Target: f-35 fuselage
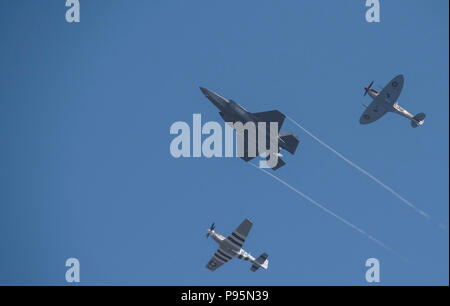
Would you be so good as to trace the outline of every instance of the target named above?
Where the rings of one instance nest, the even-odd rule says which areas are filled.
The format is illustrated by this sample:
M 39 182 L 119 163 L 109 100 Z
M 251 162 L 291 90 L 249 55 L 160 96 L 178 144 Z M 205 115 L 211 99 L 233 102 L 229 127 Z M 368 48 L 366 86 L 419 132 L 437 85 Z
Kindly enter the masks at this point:
M 281 127 L 285 118 L 283 114 L 277 110 L 270 111 L 259 113 L 252 113 L 248 111 L 243 107 L 234 101 L 225 98 L 220 95 L 200 86 L 202 92 L 219 110 L 219 114 L 225 122 L 232 124 L 238 134 L 235 124 L 240 122 L 244 125 L 250 122 L 254 123 L 254 134 L 255 138 L 251 140 L 248 133 L 245 137 L 245 131 L 241 131 L 244 137 L 244 153 L 242 157 L 246 162 L 259 155 L 266 153 L 269 159 L 271 155 L 275 154 L 278 162 L 271 168 L 275 170 L 284 165 L 284 162 L 279 158 L 281 149 L 285 149 L 293 155 L 299 142 L 297 136 L 292 133 L 279 133 Z M 265 133 L 266 145 L 262 144 L 262 149 L 258 146 L 259 133 L 258 129 L 260 123 L 265 123 Z M 256 156 L 249 155 L 248 144 L 256 145 Z M 276 131 L 272 130 L 271 123 L 276 123 Z

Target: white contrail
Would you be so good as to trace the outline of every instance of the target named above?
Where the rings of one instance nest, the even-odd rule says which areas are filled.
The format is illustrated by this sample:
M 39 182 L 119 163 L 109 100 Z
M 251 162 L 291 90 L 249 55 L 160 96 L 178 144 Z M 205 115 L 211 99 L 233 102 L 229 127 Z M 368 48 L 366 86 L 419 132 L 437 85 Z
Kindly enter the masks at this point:
M 351 161 L 331 147 L 310 132 L 293 119 L 287 116 L 288 119 L 314 139 L 322 145 L 328 149 L 346 162 L 370 178 L 399 199 L 406 204 L 411 208 L 424 217 L 430 220 L 432 218 L 422 210 L 418 208 L 395 191 L 393 189 L 382 182 L 370 173 Z
M 307 195 L 300 191 L 283 180 L 277 176 L 273 174 L 262 168 L 261 168 L 250 162 L 249 164 L 258 169 L 262 171 L 278 181 L 307 200 L 327 213 L 333 216 L 345 224 L 364 235 L 377 244 L 392 253 L 398 256 L 404 260 L 408 262 L 408 259 L 399 254 L 391 248 L 368 233 L 335 213 L 314 200 Z

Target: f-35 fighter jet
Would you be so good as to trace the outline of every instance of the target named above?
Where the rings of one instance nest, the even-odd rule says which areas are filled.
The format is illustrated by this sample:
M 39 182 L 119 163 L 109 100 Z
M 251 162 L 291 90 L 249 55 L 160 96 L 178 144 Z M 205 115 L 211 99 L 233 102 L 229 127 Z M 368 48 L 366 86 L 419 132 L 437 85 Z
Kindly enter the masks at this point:
M 211 236 L 219 245 L 218 249 L 206 266 L 210 270 L 215 270 L 228 261 L 235 257 L 252 263 L 251 271 L 257 271 L 261 266 L 264 270 L 268 268 L 268 261 L 267 259 L 268 255 L 264 253 L 255 259 L 252 255 L 241 248 L 253 224 L 249 219 L 245 219 L 233 233 L 227 238 L 214 231 L 215 227 L 215 223 L 214 222 L 207 231 L 206 237 Z
M 234 124 L 240 122 L 245 125 L 246 123 L 251 122 L 255 123 L 256 131 L 256 135 L 258 135 L 258 123 L 264 122 L 266 126 L 266 146 L 272 142 L 270 138 L 270 123 L 275 121 L 278 125 L 277 138 L 276 152 L 267 152 L 269 151 L 260 152 L 258 145 L 258 137 L 254 140 L 249 140 L 249 136 L 244 135 L 244 142 L 243 155 L 238 157 L 240 157 L 247 162 L 255 157 L 266 153 L 266 158 L 268 161 L 270 157 L 274 156 L 277 158 L 277 162 L 275 166 L 271 167 L 274 171 L 286 164 L 281 158 L 282 154 L 280 154 L 281 148 L 292 154 L 294 154 L 299 143 L 298 137 L 293 132 L 279 132 L 286 116 L 277 110 L 256 113 L 252 113 L 248 111 L 240 105 L 233 101 L 225 98 L 220 95 L 200 86 L 200 88 L 203 94 L 219 109 L 219 113 L 225 122 L 232 124 L 233 128 L 235 128 Z M 248 145 L 249 143 L 255 145 L 256 142 L 256 154 L 254 155 L 249 154 Z

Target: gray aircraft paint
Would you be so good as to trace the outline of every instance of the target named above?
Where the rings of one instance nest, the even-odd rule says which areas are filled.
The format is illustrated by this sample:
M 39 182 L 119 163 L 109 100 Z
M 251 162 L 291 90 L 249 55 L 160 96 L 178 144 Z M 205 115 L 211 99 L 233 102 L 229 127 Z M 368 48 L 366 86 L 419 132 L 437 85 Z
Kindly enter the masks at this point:
M 410 120 L 413 128 L 423 125 L 425 115 L 424 113 L 420 113 L 415 116 L 399 106 L 397 101 L 404 84 L 404 79 L 403 75 L 398 75 L 393 79 L 379 92 L 371 88 L 372 83 L 365 90 L 373 100 L 368 106 L 363 105 L 367 108 L 360 117 L 360 124 L 368 124 L 378 120 L 388 112 L 391 112 L 402 116 Z
M 214 231 L 214 223 L 207 231 L 207 237 L 210 237 L 218 243 L 219 247 L 206 266 L 210 270 L 215 270 L 228 261 L 236 257 L 242 260 L 252 263 L 251 271 L 255 271 L 259 268 L 268 269 L 268 262 L 267 258 L 268 256 L 265 252 L 257 258 L 253 257 L 250 253 L 246 252 L 242 247 L 253 225 L 253 224 L 249 219 L 245 219 L 231 234 L 228 238 Z
M 227 99 L 220 95 L 200 86 L 200 89 L 203 94 L 219 109 L 219 113 L 223 120 L 229 124 L 237 131 L 237 137 L 242 141 L 237 141 L 238 156 L 247 162 L 256 157 L 265 153 L 268 167 L 276 170 L 286 164 L 280 157 L 280 152 L 282 148 L 294 155 L 297 148 L 299 141 L 297 136 L 290 132 L 279 133 L 286 116 L 277 110 L 258 113 L 253 113 L 249 112 L 243 107 L 232 100 Z M 245 138 L 245 132 L 246 128 L 250 130 L 255 127 L 258 138 L 252 133 L 253 138 L 248 135 Z M 266 130 L 261 129 L 261 123 L 265 123 Z M 277 123 L 277 127 L 274 131 L 273 123 Z M 255 138 L 256 146 L 251 139 Z M 268 150 L 266 144 L 269 144 L 270 148 Z M 256 147 L 256 153 L 252 150 Z

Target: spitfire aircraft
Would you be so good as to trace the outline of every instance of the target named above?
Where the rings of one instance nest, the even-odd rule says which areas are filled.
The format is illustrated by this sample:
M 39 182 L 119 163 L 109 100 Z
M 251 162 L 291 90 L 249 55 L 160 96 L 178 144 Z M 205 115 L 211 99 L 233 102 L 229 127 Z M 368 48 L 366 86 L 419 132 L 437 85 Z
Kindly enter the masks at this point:
M 220 116 L 228 123 L 233 123 L 240 122 L 244 124 L 251 122 L 255 123 L 256 130 L 258 126 L 258 122 L 266 122 L 266 144 L 270 142 L 270 122 L 278 122 L 278 139 L 277 152 L 270 152 L 266 155 L 266 159 L 270 158 L 271 154 L 275 154 L 278 159 L 276 165 L 271 169 L 276 170 L 285 165 L 285 162 L 280 158 L 281 154 L 279 153 L 281 149 L 286 149 L 290 154 L 294 154 L 299 143 L 298 137 L 291 132 L 279 132 L 286 116 L 277 110 L 255 113 L 248 112 L 243 107 L 232 100 L 229 100 L 205 88 L 201 87 L 200 88 L 202 92 L 219 110 Z M 247 162 L 257 156 L 249 156 L 248 151 L 248 137 L 244 137 L 244 152 L 243 156 L 238 156 Z M 261 155 L 268 152 L 258 152 L 258 145 L 256 140 L 257 155 Z
M 227 238 L 214 231 L 215 227 L 215 223 L 214 222 L 207 231 L 206 238 L 210 236 L 219 244 L 219 248 L 215 253 L 206 266 L 210 270 L 215 270 L 228 261 L 235 257 L 252 263 L 251 271 L 255 271 L 259 268 L 268 269 L 268 261 L 267 259 L 268 255 L 264 253 L 255 259 L 252 255 L 242 249 L 243 244 L 250 231 L 253 224 L 249 219 L 245 219 L 231 235 Z
M 397 101 L 402 89 L 404 83 L 404 79 L 403 75 L 399 75 L 390 81 L 388 85 L 379 92 L 371 88 L 374 82 L 372 81 L 369 86 L 365 88 L 364 96 L 368 95 L 374 99 L 369 106 L 363 105 L 366 109 L 360 118 L 360 124 L 366 124 L 371 123 L 379 119 L 388 112 L 396 113 L 410 120 L 413 128 L 423 125 L 425 117 L 425 113 L 419 113 L 414 116 L 398 105 Z

